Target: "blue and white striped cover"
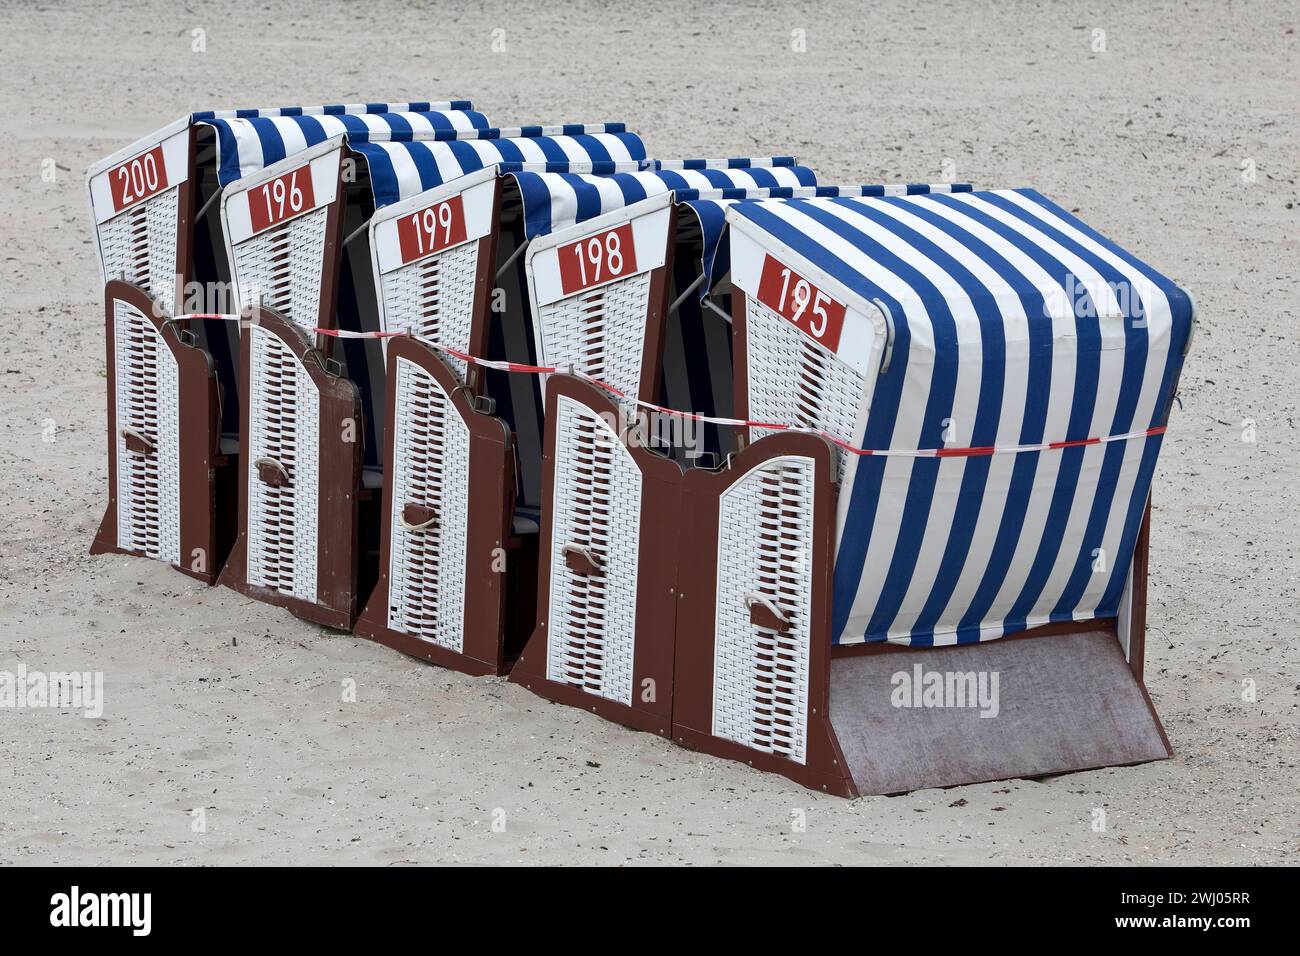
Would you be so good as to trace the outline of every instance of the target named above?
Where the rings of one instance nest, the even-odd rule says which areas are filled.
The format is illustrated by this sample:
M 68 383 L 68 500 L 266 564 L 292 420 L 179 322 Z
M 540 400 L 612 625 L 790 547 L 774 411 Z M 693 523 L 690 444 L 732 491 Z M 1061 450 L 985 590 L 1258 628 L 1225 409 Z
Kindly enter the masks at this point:
M 884 449 L 1009 446 L 1127 433 L 1166 424 L 1193 321 L 1194 306 L 1186 291 L 1033 190 L 1001 190 L 953 195 L 745 202 L 728 211 L 734 227 L 769 235 L 807 258 L 861 300 L 881 302 L 893 318 L 894 338 L 890 368 L 877 378 L 860 446 Z M 850 457 L 841 499 L 834 584 L 833 639 L 838 643 L 893 642 L 917 645 L 962 643 L 991 639 L 1043 623 L 1113 617 L 1118 610 L 1161 441 L 1159 436 L 1078 447 L 977 457 Z M 955 432 L 946 444 L 943 433 L 950 420 Z M 1093 571 L 1096 556 L 1104 555 L 1104 570 Z
M 526 235 L 531 238 L 583 222 L 614 210 L 668 192 L 696 198 L 702 193 L 734 193 L 738 199 L 756 190 L 765 195 L 770 187 L 784 187 L 791 190 L 815 185 L 815 175 L 811 169 L 794 165 L 774 165 L 757 161 L 750 165 L 721 168 L 680 167 L 664 165 L 673 161 L 652 161 L 661 167 L 656 171 L 620 172 L 605 174 L 561 172 L 514 171 L 507 173 L 517 181 L 523 203 Z
M 349 137 L 349 147 L 367 157 L 376 207 L 389 205 L 491 165 L 503 163 L 524 164 L 621 164 L 638 163 L 646 158 L 645 147 L 638 135 L 627 131 L 623 123 L 554 127 L 523 127 L 509 130 L 483 129 L 468 134 L 417 140 L 368 139 Z M 521 133 L 517 137 L 502 134 Z
M 471 110 L 469 101 L 453 101 L 446 103 L 371 104 L 194 113 L 190 122 L 211 125 L 217 131 L 219 156 L 218 180 L 225 185 L 332 137 L 343 135 L 362 141 L 377 136 L 417 137 L 451 135 L 489 128 L 487 115 Z
M 712 279 L 701 287 L 697 295 L 704 297 L 712 283 L 715 258 L 725 227 L 725 208 L 737 201 L 768 198 L 910 195 L 935 191 L 970 192 L 970 184 L 932 185 L 919 184 L 897 185 L 817 186 L 815 172 L 784 157 L 713 160 L 644 160 L 639 163 L 551 163 L 544 167 L 509 162 L 498 164 L 499 170 L 517 180 L 524 208 L 525 232 L 529 239 L 564 228 L 662 193 L 673 192 L 675 201 L 695 214 L 701 228 L 703 268 Z
M 215 119 L 242 119 L 262 117 L 311 115 L 369 114 L 442 111 L 453 110 L 466 111 L 474 109 L 470 100 L 454 100 L 445 102 L 411 101 L 396 103 L 330 104 L 307 107 L 298 106 L 270 108 L 198 111 L 190 114 L 190 123 L 210 122 Z
M 503 173 L 523 171 L 536 172 L 561 172 L 606 175 L 615 173 L 676 170 L 723 170 L 746 169 L 761 177 L 762 171 L 782 167 L 794 167 L 798 165 L 794 157 L 768 157 L 758 158 L 737 158 L 683 159 L 660 159 L 648 158 L 637 161 L 617 162 L 590 162 L 582 163 L 567 161 L 552 163 L 498 163 L 498 170 Z
M 675 197 L 682 207 L 695 215 L 704 239 L 702 257 L 702 270 L 710 278 L 698 288 L 697 295 L 701 298 L 707 296 L 716 282 L 729 266 L 729 258 L 722 243 L 726 222 L 726 209 L 735 202 L 746 199 L 773 198 L 799 198 L 904 195 L 914 195 L 945 192 L 971 192 L 972 185 L 964 183 L 946 184 L 898 184 L 843 186 L 828 185 L 797 189 L 775 188 L 760 194 L 751 193 L 745 196 L 725 195 L 705 198 L 682 191 L 677 192 Z

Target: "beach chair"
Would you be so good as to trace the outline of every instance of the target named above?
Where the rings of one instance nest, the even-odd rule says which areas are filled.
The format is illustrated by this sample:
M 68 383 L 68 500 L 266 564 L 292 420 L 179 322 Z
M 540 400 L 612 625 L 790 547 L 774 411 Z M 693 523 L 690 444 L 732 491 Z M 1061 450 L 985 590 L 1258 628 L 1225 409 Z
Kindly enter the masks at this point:
M 666 173 L 674 188 L 566 227 L 534 241 L 526 257 L 538 363 L 570 370 L 546 379 L 546 422 L 536 628 L 510 678 L 551 699 L 583 707 L 639 729 L 669 735 L 672 722 L 675 615 L 679 598 L 678 554 L 691 546 L 679 520 L 683 467 L 717 460 L 717 452 L 702 446 L 700 436 L 656 425 L 698 425 L 693 419 L 669 416 L 656 421 L 655 407 L 664 403 L 681 412 L 714 414 L 712 374 L 730 391 L 730 335 L 694 336 L 705 354 L 691 357 L 684 344 L 701 315 L 697 304 L 691 320 L 683 319 L 683 307 L 711 292 L 713 271 L 725 261 L 724 230 L 726 206 L 775 195 L 871 194 L 877 187 L 817 187 L 807 174 L 794 183 L 743 189 L 713 180 L 679 182 Z M 563 197 L 560 181 L 550 191 Z
M 682 520 L 693 536 L 682 552 L 677 620 L 673 734 L 679 742 L 840 794 L 882 793 L 1155 760 L 1172 753 L 1142 680 L 1150 485 L 1196 313 L 1190 294 L 1032 189 L 944 195 L 738 203 L 728 209 L 737 417 L 812 432 L 750 427 L 750 444 L 721 470 L 695 469 L 684 478 Z
M 310 467 L 305 459 L 325 448 L 298 447 L 294 467 L 267 468 L 253 449 L 283 433 L 315 434 L 295 421 L 302 404 L 273 398 L 280 385 L 256 357 L 243 356 L 249 393 L 240 443 L 247 465 L 241 469 L 238 536 L 220 581 L 248 595 L 289 608 L 292 613 L 328 626 L 350 629 L 361 601 L 374 585 L 378 558 L 378 494 L 382 481 L 380 429 L 384 420 L 382 354 L 361 338 L 337 340 L 330 332 L 360 335 L 378 330 L 367 242 L 368 222 L 375 210 L 421 181 L 396 174 L 408 168 L 433 176 L 450 175 L 459 155 L 497 149 L 614 153 L 637 158 L 644 153 L 638 138 L 616 125 L 409 132 L 387 129 L 345 133 L 312 146 L 226 187 L 221 204 L 236 301 L 242 310 L 257 306 L 287 321 L 241 344 L 247 354 L 257 339 L 275 342 L 276 362 L 300 365 L 296 381 L 309 391 L 320 384 L 318 371 L 354 389 L 361 414 L 342 422 L 345 441 L 357 457 L 357 468 Z M 356 532 L 308 554 L 301 543 L 290 546 L 291 532 L 315 522 L 355 528 Z M 284 584 L 310 575 L 351 583 L 347 588 L 309 590 Z M 309 468 L 313 483 L 296 492 L 295 469 Z M 304 571 L 283 572 L 285 562 L 301 563 Z M 283 573 L 266 572 L 271 555 Z M 292 524 L 279 516 L 290 511 L 296 516 Z M 298 330 L 287 338 L 278 332 L 291 328 Z
M 811 183 L 812 173 L 786 159 L 701 161 L 609 160 L 526 162 L 501 157 L 496 163 L 383 209 L 371 222 L 371 245 L 383 329 L 410 337 L 388 340 L 388 398 L 379 581 L 354 630 L 414 656 L 471 673 L 505 673 L 533 629 L 541 491 L 541 405 L 534 377 L 481 369 L 446 350 L 524 366 L 535 363 L 536 312 L 525 292 L 523 252 L 553 232 L 633 202 L 691 184 L 738 190 L 755 183 Z M 665 267 L 646 252 L 644 265 L 660 275 L 655 293 L 628 299 L 629 316 L 639 328 L 669 290 Z M 669 251 L 666 238 L 658 244 L 660 259 Z
M 149 299 L 149 316 L 161 343 L 181 342 L 180 392 L 191 396 L 205 393 L 215 376 L 217 416 L 196 413 L 197 399 L 187 399 L 182 456 L 194 448 L 197 458 L 181 457 L 181 473 L 213 471 L 211 482 L 181 482 L 183 497 L 145 498 L 116 483 L 132 474 L 134 452 L 127 452 L 121 435 L 110 431 L 110 504 L 91 551 L 157 555 L 162 553 L 131 532 L 135 521 L 180 529 L 180 537 L 193 545 L 168 557 L 181 571 L 213 584 L 234 539 L 238 416 L 237 329 L 216 315 L 231 309 L 222 292 L 230 278 L 217 216 L 209 215 L 224 184 L 326 136 L 350 129 L 360 131 L 382 128 L 457 130 L 486 127 L 486 117 L 472 111 L 467 101 L 440 103 L 373 104 L 192 113 L 92 166 L 86 175 L 100 269 L 106 285 L 116 282 L 136 286 L 136 297 L 119 288 L 105 298 L 110 312 L 140 310 L 141 296 Z M 109 334 L 110 428 L 117 408 L 143 401 L 164 409 L 170 400 L 138 393 L 148 377 L 128 373 L 153 361 L 133 352 L 119 354 L 112 348 L 149 349 L 147 334 Z M 184 507 L 180 513 L 137 515 L 130 523 L 119 510 L 129 500 L 132 509 Z M 204 506 L 194 497 L 205 484 L 211 494 Z M 190 356 L 193 350 L 209 355 L 209 368 Z M 168 326 L 163 320 L 183 315 L 190 316 Z M 192 383 L 184 378 L 193 372 L 199 379 Z

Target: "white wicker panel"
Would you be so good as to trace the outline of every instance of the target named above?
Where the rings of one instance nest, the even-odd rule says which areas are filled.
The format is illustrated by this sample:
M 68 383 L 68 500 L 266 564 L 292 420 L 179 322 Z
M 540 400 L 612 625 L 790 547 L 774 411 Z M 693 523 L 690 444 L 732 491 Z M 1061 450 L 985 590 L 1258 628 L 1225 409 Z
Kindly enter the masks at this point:
M 569 367 L 612 385 L 631 396 L 638 396 L 639 390 L 649 292 L 650 272 L 638 275 L 557 301 L 540 309 L 540 329 L 547 364 L 558 367 Z
M 170 314 L 173 310 L 176 291 L 176 263 L 179 187 L 173 187 L 130 207 L 98 227 L 103 270 L 106 280 L 121 279 L 139 285 L 161 300 Z
M 249 327 L 249 346 L 252 350 L 249 426 L 247 569 L 249 583 L 288 593 L 302 600 L 315 601 L 317 592 L 317 554 L 319 479 L 319 394 L 307 371 L 284 341 L 260 326 Z M 286 486 L 274 489 L 260 480 L 256 463 L 262 457 L 274 458 L 284 466 L 290 479 Z
M 640 469 L 611 426 L 585 406 L 562 395 L 559 400 L 556 427 L 554 500 L 550 502 L 552 518 L 549 601 L 547 659 L 548 679 L 573 685 L 607 699 L 631 705 L 642 483 Z M 564 547 L 571 544 L 588 550 L 603 570 L 600 574 L 584 575 L 567 568 Z
M 859 440 L 855 430 L 866 384 L 864 376 L 774 311 L 751 297 L 747 297 L 746 308 L 749 417 L 753 420 L 788 423 L 799 426 L 820 428 L 849 443 Z M 837 453 L 837 480 L 842 481 L 847 463 L 847 457 Z M 755 428 L 752 435 L 755 440 L 770 431 Z
M 177 362 L 149 319 L 137 309 L 118 300 L 114 312 L 115 409 L 118 434 L 114 436 L 117 465 L 118 547 L 174 564 L 180 564 L 179 532 L 180 516 L 179 489 L 179 394 Z M 128 450 L 122 431 L 129 428 L 154 444 L 154 450 L 146 455 Z
M 241 307 L 259 304 L 274 309 L 305 328 L 313 328 L 318 324 L 321 282 L 323 277 L 326 223 L 329 207 L 326 206 L 262 232 L 233 247 L 235 278 Z
M 782 755 L 802 764 L 805 760 L 808 705 L 814 461 L 806 458 L 787 457 L 765 462 L 727 490 L 721 497 L 713 700 L 713 735 L 762 751 Z M 786 633 L 753 624 L 750 617 L 750 604 L 760 596 L 778 608 L 791 626 Z
M 394 451 L 388 627 L 460 653 L 463 648 L 470 432 L 448 396 L 428 372 L 406 359 L 397 360 Z M 409 502 L 431 508 L 438 521 L 427 529 L 410 531 L 403 524 L 403 509 Z
M 409 333 L 429 343 L 442 344 L 465 350 L 469 344 L 480 243 L 487 240 L 477 240 L 417 261 L 381 276 L 387 330 Z M 461 361 L 443 356 L 463 377 L 466 364 Z

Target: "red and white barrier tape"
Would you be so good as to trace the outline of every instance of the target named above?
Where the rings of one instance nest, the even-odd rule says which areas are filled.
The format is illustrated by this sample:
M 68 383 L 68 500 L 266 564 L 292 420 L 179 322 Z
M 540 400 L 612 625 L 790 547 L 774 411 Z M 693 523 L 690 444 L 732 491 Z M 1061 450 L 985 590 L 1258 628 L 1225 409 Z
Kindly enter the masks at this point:
M 1157 426 L 1129 432 L 1081 439 L 1010 446 L 957 447 L 907 450 L 901 449 L 866 449 L 857 447 L 822 429 L 785 424 L 710 416 L 678 410 L 627 396 L 625 392 L 605 382 L 574 370 L 481 358 L 451 347 L 419 339 L 422 344 L 472 365 L 510 373 L 531 374 L 567 373 L 586 381 L 624 401 L 651 412 L 698 422 L 730 427 L 747 427 L 815 434 L 856 456 L 925 458 L 978 457 L 1057 450 L 1158 436 L 1166 432 L 1168 426 Z M 314 333 L 342 339 L 379 339 L 410 336 L 405 332 L 359 332 L 335 329 L 315 328 Z M 238 320 L 242 316 L 221 314 L 192 314 L 175 317 L 179 319 L 209 319 Z
M 927 458 L 976 457 L 1055 450 L 1156 436 L 1164 433 L 1167 426 L 1157 426 L 1142 430 L 1084 439 L 1011 446 L 960 447 L 912 450 L 859 448 L 822 429 L 785 424 L 709 416 L 670 408 L 627 396 L 623 391 L 605 382 L 574 370 L 504 361 L 483 359 L 448 346 L 421 341 L 427 346 L 473 365 L 512 373 L 535 374 L 567 373 L 584 380 L 617 397 L 647 411 L 694 421 L 732 427 L 752 427 L 778 431 L 804 432 L 819 435 L 848 452 L 858 456 Z M 354 332 L 316 328 L 317 333 L 340 338 L 384 338 L 408 335 L 401 332 Z

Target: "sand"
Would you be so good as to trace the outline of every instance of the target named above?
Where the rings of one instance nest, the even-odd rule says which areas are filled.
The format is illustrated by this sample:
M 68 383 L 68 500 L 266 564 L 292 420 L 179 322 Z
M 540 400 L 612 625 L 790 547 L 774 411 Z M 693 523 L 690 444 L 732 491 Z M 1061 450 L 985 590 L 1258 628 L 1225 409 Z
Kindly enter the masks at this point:
M 1147 4 L 842 6 L 655 4 L 657 15 L 618 4 L 544 4 L 417 12 L 383 2 L 341 10 L 296 2 L 268 4 L 6 7 L 0 42 L 0 113 L 4 118 L 2 264 L 5 339 L 0 364 L 0 668 L 102 670 L 105 716 L 91 721 L 69 712 L 0 709 L 0 861 L 19 863 L 745 863 L 826 864 L 1271 863 L 1296 860 L 1300 663 L 1297 597 L 1298 464 L 1296 292 L 1300 79 L 1294 6 L 1281 2 L 1156 7 Z M 380 646 L 323 630 L 223 589 L 207 589 L 152 561 L 86 554 L 107 498 L 103 318 L 82 175 L 87 165 L 192 108 L 470 96 L 498 122 L 628 120 L 658 156 L 796 153 L 831 181 L 933 181 L 946 170 L 982 186 L 1035 186 L 1196 292 L 1201 321 L 1158 472 L 1154 501 L 1148 683 L 1178 756 L 1156 764 L 847 802 L 542 701 L 503 680 L 473 679 L 416 663 Z M 806 30 L 806 53 L 791 51 L 792 30 Z M 493 30 L 504 30 L 506 53 L 492 53 Z M 340 700 L 347 679 L 357 682 L 356 703 Z M 1106 832 L 1093 832 L 1094 809 L 1106 810 Z

